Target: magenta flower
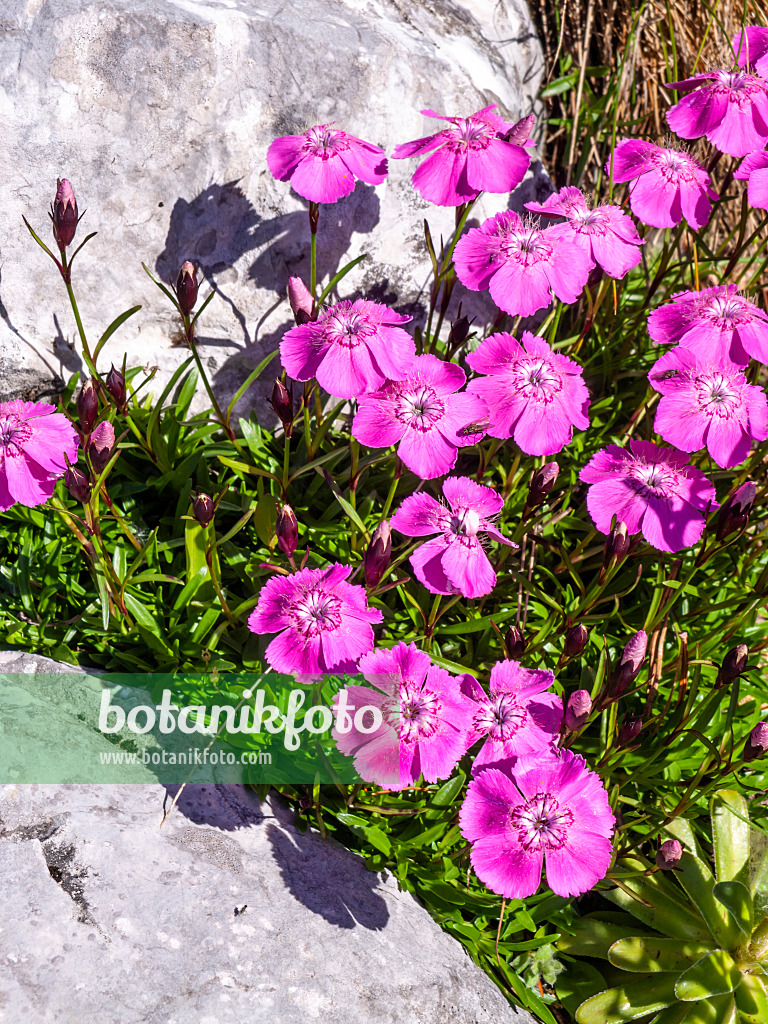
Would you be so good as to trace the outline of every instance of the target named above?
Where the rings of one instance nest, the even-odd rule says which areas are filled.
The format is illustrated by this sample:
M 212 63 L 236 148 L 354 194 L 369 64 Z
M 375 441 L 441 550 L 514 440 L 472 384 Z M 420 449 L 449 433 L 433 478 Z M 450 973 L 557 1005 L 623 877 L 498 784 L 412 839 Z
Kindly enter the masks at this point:
M 651 442 L 632 439 L 629 451 L 616 445 L 610 445 L 596 453 L 580 473 L 580 480 L 591 485 L 587 497 L 587 508 L 598 530 L 607 535 L 610 531 L 613 516 L 625 523 L 629 535 L 641 531 L 647 542 L 661 551 L 676 551 L 694 544 L 700 539 L 705 523 L 704 512 L 718 507 L 714 486 L 700 470 L 689 465 L 686 454 L 669 447 L 660 447 Z
M 768 405 L 764 389 L 748 384 L 742 368 L 726 357 L 713 361 L 704 359 L 690 349 L 679 346 L 659 358 L 649 374 L 650 385 L 662 395 L 656 414 L 654 429 L 668 442 L 685 452 L 693 452 L 705 447 L 717 464 L 723 468 L 732 468 L 740 464 L 748 457 L 752 440 L 764 441 L 768 436 Z
M 733 50 L 737 57 L 738 65 L 742 67 L 754 67 L 758 74 L 765 78 L 768 70 L 768 28 L 757 26 L 748 26 L 734 36 L 732 42 Z
M 641 261 L 640 247 L 645 241 L 639 236 L 632 219 L 617 206 L 605 205 L 590 210 L 582 192 L 576 187 L 565 187 L 554 193 L 542 204 L 533 202 L 525 204 L 527 209 L 544 217 L 564 217 L 573 242 L 578 245 L 589 259 L 598 264 L 610 277 L 621 278 Z
M 429 784 L 449 777 L 467 747 L 467 735 L 472 723 L 473 703 L 461 693 L 459 680 L 431 663 L 429 656 L 410 644 L 400 642 L 390 650 L 376 650 L 361 659 L 359 669 L 371 686 L 348 686 L 335 696 L 336 724 L 332 734 L 341 752 L 353 756 L 355 768 L 364 780 L 379 784 L 390 790 L 400 790 L 415 783 L 421 774 Z M 379 725 L 373 719 L 373 707 L 379 711 Z
M 577 301 L 594 264 L 590 255 L 572 240 L 572 232 L 562 225 L 541 229 L 523 221 L 516 212 L 505 211 L 487 220 L 478 228 L 471 229 L 459 239 L 454 251 L 454 262 L 457 275 L 465 287 L 478 291 L 488 288 L 495 303 L 502 310 L 513 315 L 529 316 L 550 303 L 553 294 L 563 302 L 572 303 Z
M 473 394 L 457 393 L 466 380 L 464 371 L 455 364 L 439 360 L 434 354 L 414 357 L 408 377 L 399 381 L 389 381 L 380 389 L 362 397 L 352 427 L 353 437 L 369 447 L 382 448 L 399 443 L 398 456 L 408 468 L 423 479 L 430 479 L 448 473 L 455 465 L 458 448 L 476 443 L 485 434 L 481 423 L 487 416 L 487 408 L 484 402 Z
M 284 335 L 280 345 L 281 360 L 288 374 L 296 380 L 307 381 L 315 377 L 330 394 L 343 398 L 353 398 L 383 386 L 387 379 L 400 380 L 407 374 L 415 354 L 414 340 L 399 325 L 409 322 L 411 317 L 399 314 L 381 304 L 359 299 L 354 301 L 344 300 L 331 307 L 316 320 L 292 328 Z
M 55 405 L 17 400 L 0 403 L 0 511 L 6 511 L 17 502 L 28 507 L 34 507 L 44 503 L 52 496 L 56 482 L 66 471 L 68 458 L 72 463 L 77 459 L 78 436 L 67 417 L 55 411 Z
M 589 426 L 588 411 L 590 398 L 582 377 L 582 368 L 570 358 L 554 353 L 544 339 L 524 330 L 521 344 L 510 333 L 498 332 L 485 339 L 476 350 L 466 357 L 472 370 L 488 376 L 472 379 L 467 390 L 484 400 L 489 410 L 489 434 L 494 437 L 505 438 L 512 436 L 522 451 L 534 455 L 548 455 L 558 452 L 571 441 L 574 427 L 585 429 Z
M 387 176 L 387 160 L 383 150 L 330 125 L 316 125 L 300 135 L 291 135 L 275 139 L 269 147 L 266 158 L 268 167 L 276 179 L 290 182 L 292 188 L 305 199 L 315 203 L 333 203 L 352 192 L 357 178 L 372 185 L 380 184 Z
M 350 566 L 337 563 L 323 569 L 303 569 L 288 576 L 274 576 L 265 583 L 261 590 L 258 603 L 248 621 L 249 630 L 258 634 L 279 633 L 266 648 L 266 659 L 274 671 L 313 677 L 330 671 L 354 673 L 357 660 L 373 648 L 374 638 L 371 624 L 380 623 L 383 617 L 379 610 L 368 607 L 365 589 L 345 582 L 352 570 Z
M 764 148 L 768 142 L 768 82 L 754 75 L 739 71 L 718 70 L 710 73 L 699 73 L 688 79 L 668 84 L 668 88 L 686 92 L 682 99 L 667 112 L 666 119 L 674 133 L 683 139 L 696 139 L 703 136 L 720 151 L 736 157 L 742 157 L 755 150 Z
M 439 534 L 436 538 L 418 547 L 409 558 L 417 579 L 433 594 L 461 594 L 468 599 L 490 594 L 496 582 L 496 575 L 484 550 L 480 535 L 484 533 L 501 543 L 512 545 L 493 524 L 504 504 L 503 498 L 492 490 L 466 477 L 451 477 L 444 481 L 442 489 L 450 509 L 423 492 L 407 497 L 391 520 L 391 527 L 408 536 L 415 537 Z
M 491 670 L 489 693 L 485 692 L 480 684 L 470 676 L 465 676 L 462 689 L 476 704 L 469 741 L 470 746 L 483 737 L 485 741 L 474 761 L 473 773 L 486 766 L 528 754 L 541 754 L 552 749 L 559 735 L 563 717 L 562 697 L 547 692 L 555 680 L 552 671 L 527 669 L 512 661 L 507 660 L 496 663 Z
M 768 209 L 768 151 L 758 151 L 750 154 L 745 157 L 737 171 L 734 172 L 734 178 L 748 181 L 747 194 L 749 205 L 754 208 Z
M 507 898 L 525 898 L 537 891 L 545 865 L 547 883 L 554 892 L 564 897 L 580 895 L 594 886 L 608 872 L 612 855 L 611 835 L 616 822 L 598 775 L 588 769 L 583 758 L 566 749 L 558 754 L 521 756 L 512 768 L 485 768 L 470 784 L 458 818 L 462 834 L 472 844 L 471 863 L 479 879 L 495 892 Z
M 449 122 L 451 126 L 435 134 L 396 146 L 392 159 L 404 159 L 435 151 L 417 169 L 412 177 L 413 185 L 424 199 L 439 206 L 457 206 L 475 199 L 481 191 L 496 193 L 510 193 L 522 180 L 531 162 L 525 147 L 533 144 L 526 139 L 531 125 L 527 118 L 527 131 L 514 132 L 519 126 L 508 123 L 494 113 L 495 103 L 466 118 L 443 116 L 431 110 L 421 110 L 422 115 Z
M 738 292 L 736 285 L 730 284 L 694 291 L 681 292 L 672 296 L 672 301 L 654 310 L 648 317 L 648 331 L 656 344 L 678 344 L 696 351 L 703 359 L 716 362 L 720 357 L 728 357 L 734 362 L 746 365 L 750 356 L 761 362 L 768 362 L 768 315 Z
M 711 212 L 711 201 L 719 198 L 712 188 L 710 176 L 702 166 L 688 154 L 674 149 L 663 149 L 640 139 L 630 139 L 619 142 L 612 154 L 614 182 L 635 181 L 630 188 L 630 206 L 634 214 L 643 222 L 654 227 L 663 228 L 675 226 L 684 218 L 696 231 L 706 224 Z M 610 172 L 610 162 L 606 167 L 606 173 Z

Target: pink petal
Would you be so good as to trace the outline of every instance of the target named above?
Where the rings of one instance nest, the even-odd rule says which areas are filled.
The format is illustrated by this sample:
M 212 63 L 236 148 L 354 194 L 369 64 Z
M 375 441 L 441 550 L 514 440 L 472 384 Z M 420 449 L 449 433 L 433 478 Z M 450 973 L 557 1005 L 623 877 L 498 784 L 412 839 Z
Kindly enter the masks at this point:
M 491 279 L 498 269 L 500 257 L 498 241 L 492 236 L 474 227 L 460 238 L 454 249 L 454 264 L 458 278 L 465 287 L 478 291 L 487 289 Z
M 355 189 L 355 177 L 336 155 L 326 158 L 307 154 L 298 164 L 290 179 L 291 187 L 300 195 L 311 202 L 320 203 L 333 203 L 350 194 Z
M 677 226 L 683 216 L 679 185 L 666 179 L 656 170 L 640 175 L 630 192 L 630 205 L 633 212 L 640 220 L 649 225 L 660 228 Z
M 6 455 L 2 460 L 2 473 L 9 495 L 17 502 L 28 507 L 34 507 L 44 503 L 52 496 L 55 486 L 55 479 L 49 472 L 31 459 L 21 455 L 14 456 Z
M 589 276 L 590 271 L 594 266 L 594 262 L 586 249 L 561 235 L 552 255 L 551 261 L 546 271 L 553 292 L 562 302 L 574 303 L 578 300 Z M 563 230 L 555 227 L 544 231 L 545 238 L 552 232 L 551 238 L 557 238 L 556 232 Z
M 540 885 L 543 857 L 543 853 L 532 849 L 527 851 L 509 839 L 494 838 L 480 840 L 473 845 L 470 857 L 472 866 L 479 879 L 485 883 L 488 888 L 506 898 L 516 898 L 521 899 L 534 894 Z M 492 769 L 486 769 L 480 777 Z
M 618 182 L 623 182 L 631 180 L 646 172 L 651 166 L 655 155 L 659 148 L 648 142 L 638 139 L 628 139 L 618 143 L 612 154 L 613 170 L 613 181 Z M 606 173 L 611 174 L 610 161 L 606 168 Z
M 392 159 L 405 159 L 426 153 L 434 149 L 439 145 L 444 145 L 444 139 L 441 131 L 432 135 L 401 144 L 397 145 L 392 153 Z
M 390 521 L 391 528 L 410 537 L 425 536 L 444 531 L 450 518 L 447 509 L 428 494 L 421 492 L 407 497 Z
M 497 306 L 502 310 L 513 315 L 528 316 L 549 305 L 551 301 L 550 283 L 544 263 L 524 267 L 512 259 L 506 259 L 501 263 L 490 281 L 490 294 Z
M 692 139 L 698 138 L 712 131 L 725 118 L 729 105 L 727 97 L 724 93 L 705 86 L 681 98 L 678 103 L 668 111 L 666 118 L 671 130 L 681 138 Z
M 478 512 L 482 517 L 491 517 L 500 512 L 504 504 L 504 499 L 490 488 L 480 484 L 468 477 L 449 477 L 444 482 L 442 488 L 445 497 L 454 511 L 465 508 L 471 508 Z
M 598 530 L 606 535 L 610 532 L 612 519 L 615 514 L 617 521 L 622 521 L 626 524 L 628 533 L 632 534 L 638 532 L 645 508 L 645 499 L 641 498 L 626 479 L 620 477 L 612 480 L 603 480 L 590 486 L 587 496 L 587 508 Z
M 382 183 L 387 176 L 387 161 L 384 151 L 377 147 L 351 136 L 346 136 L 350 148 L 339 153 L 340 158 L 355 177 L 367 183 L 374 185 Z
M 444 536 L 424 544 L 417 548 L 410 557 L 410 563 L 416 577 L 426 588 L 430 593 L 447 595 L 455 593 L 455 588 L 446 575 L 442 563 L 442 556 L 446 549 L 447 543 Z
M 324 342 L 321 329 L 310 323 L 289 329 L 280 341 L 280 355 L 282 364 L 289 376 L 297 381 L 307 381 L 315 377 L 318 369 L 328 345 Z
M 479 192 L 468 184 L 466 174 L 467 154 L 460 152 L 452 153 L 446 148 L 441 148 L 431 155 L 417 168 L 412 177 L 413 185 L 423 198 L 439 206 L 456 206 L 474 199 Z
M 573 825 L 569 828 L 566 845 L 558 849 L 548 849 L 545 854 L 546 881 L 550 888 L 557 894 L 564 897 L 580 895 L 594 887 L 598 881 L 604 877 L 609 869 L 612 856 L 612 845 L 610 840 L 604 836 Z
M 712 417 L 707 433 L 706 442 L 709 453 L 716 463 L 722 468 L 728 469 L 739 465 L 746 460 L 750 452 L 752 439 L 739 421 L 735 419 Z
M 642 533 L 648 543 L 659 550 L 673 552 L 692 546 L 698 542 L 702 534 L 705 523 L 704 517 L 685 502 L 676 498 L 665 500 L 651 494 L 646 497 L 647 505 L 642 524 Z
M 675 392 L 666 394 L 659 403 L 654 423 L 654 430 L 662 436 L 664 440 L 685 452 L 695 452 L 704 447 L 708 421 L 706 416 L 702 415 L 694 404 L 695 398 L 690 388 L 678 386 Z
M 363 444 L 375 448 L 384 448 L 398 443 L 405 431 L 405 426 L 395 417 L 391 400 L 388 395 L 374 393 L 361 399 L 358 410 L 353 420 L 352 435 Z
M 269 169 L 275 178 L 282 181 L 288 180 L 303 156 L 302 147 L 304 136 L 298 135 L 291 135 L 274 139 L 267 150 L 266 161 Z
M 486 149 L 468 152 L 466 167 L 467 180 L 473 189 L 495 193 L 509 193 L 518 186 L 523 179 L 530 164 L 530 157 L 522 147 L 499 139 L 491 139 Z
M 496 584 L 496 575 L 478 538 L 456 538 L 448 545 L 442 557 L 442 564 L 446 576 L 465 598 L 475 598 L 490 594 Z
M 497 769 L 489 769 L 470 782 L 467 793 L 459 813 L 459 822 L 462 835 L 471 842 L 491 837 L 501 838 L 507 832 L 511 809 L 524 801 L 513 781 L 504 773 Z
M 483 340 L 476 350 L 467 354 L 466 361 L 472 370 L 478 373 L 489 374 L 499 374 L 504 372 L 510 365 L 515 363 L 523 354 L 523 350 L 520 344 L 511 334 L 504 332 L 498 332 Z
M 402 380 L 412 371 L 415 354 L 415 346 L 413 338 L 401 328 L 392 326 L 381 326 L 378 331 L 376 340 L 368 345 L 376 363 L 385 377 L 390 380 Z
M 375 369 L 367 346 L 362 345 L 352 348 L 339 344 L 331 344 L 326 351 L 315 374 L 319 383 L 331 394 L 340 398 L 352 398 L 360 396 L 383 385 L 386 379 Z
M 457 449 L 445 439 L 440 431 L 434 427 L 426 432 L 407 427 L 398 448 L 398 454 L 403 463 L 415 474 L 425 480 L 441 476 L 449 472 L 455 466 Z
M 748 185 L 748 200 L 751 207 L 763 209 L 768 209 L 768 168 L 764 167 L 754 170 L 750 175 Z

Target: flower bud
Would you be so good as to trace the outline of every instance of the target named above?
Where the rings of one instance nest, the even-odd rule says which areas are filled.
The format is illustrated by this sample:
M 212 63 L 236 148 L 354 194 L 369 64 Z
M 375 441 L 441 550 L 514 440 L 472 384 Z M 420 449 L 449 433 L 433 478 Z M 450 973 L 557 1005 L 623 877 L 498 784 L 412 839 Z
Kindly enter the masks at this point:
M 580 623 L 568 629 L 565 635 L 563 653 L 566 658 L 570 659 L 578 657 L 584 650 L 587 644 L 589 637 L 589 632 L 583 624 Z
M 270 401 L 271 406 L 283 425 L 286 437 L 290 437 L 292 432 L 293 418 L 293 402 L 290 394 L 279 378 L 275 380 Z
M 471 322 L 466 315 L 461 315 L 452 323 L 448 340 L 448 349 L 461 346 L 467 339 L 469 335 L 471 326 Z
M 105 379 L 105 385 L 108 392 L 121 410 L 125 407 L 127 395 L 126 384 L 125 379 L 122 373 L 112 365 L 110 370 Z
M 629 547 L 629 539 L 625 522 L 618 521 L 607 538 L 604 551 L 603 568 L 606 572 L 612 565 L 621 561 L 626 554 Z
M 535 116 L 531 113 L 517 122 L 507 133 L 506 137 L 507 141 L 515 145 L 522 146 L 528 141 L 535 122 Z
M 62 253 L 69 246 L 75 236 L 78 220 L 78 208 L 72 185 L 67 179 L 58 179 L 57 184 L 57 190 L 52 209 L 53 232 L 55 241 Z
M 192 262 L 186 261 L 180 269 L 176 284 L 176 296 L 182 311 L 185 316 L 189 315 L 193 309 L 197 300 L 198 292 L 197 269 Z
M 298 522 L 295 514 L 291 506 L 284 503 L 279 510 L 275 529 L 279 548 L 287 556 L 292 556 L 298 546 Z
M 371 588 L 377 586 L 383 577 L 390 563 L 391 557 L 391 533 L 388 521 L 383 520 L 375 529 L 364 555 L 364 574 L 367 587 Z
M 623 723 L 619 732 L 617 743 L 621 746 L 631 742 L 640 734 L 643 724 L 642 718 L 638 717 L 627 717 Z
M 297 277 L 290 277 L 288 283 L 288 298 L 297 325 L 302 325 L 312 320 L 314 309 L 314 301 L 311 294 L 302 280 Z
M 93 379 L 86 379 L 83 383 L 77 399 L 76 405 L 80 426 L 84 434 L 90 434 L 97 417 L 99 406 L 98 390 Z
M 64 476 L 64 482 L 71 496 L 84 504 L 88 502 L 91 492 L 91 488 L 89 480 L 85 473 L 76 466 L 67 463 L 67 467 Z
M 749 650 L 745 644 L 740 644 L 727 653 L 719 670 L 716 682 L 716 686 L 721 687 L 730 684 L 743 674 L 746 669 Z
M 752 730 L 745 744 L 743 755 L 744 760 L 750 761 L 763 756 L 768 752 L 768 722 L 759 722 Z
M 734 493 L 723 505 L 719 513 L 716 531 L 717 540 L 722 542 L 732 534 L 741 531 L 747 526 L 756 495 L 756 487 L 754 482 L 748 480 L 739 487 Z
M 201 493 L 196 495 L 192 503 L 192 512 L 194 517 L 202 527 L 207 527 L 213 518 L 214 514 L 214 503 L 209 495 Z
M 621 693 L 633 682 L 638 675 L 646 654 L 648 638 L 644 630 L 640 630 L 629 641 L 623 650 L 619 665 L 615 674 L 615 692 Z
M 541 505 L 552 490 L 556 482 L 559 472 L 559 466 L 556 460 L 545 464 L 533 473 L 526 505 L 529 510 L 536 509 Z
M 671 839 L 662 843 L 656 855 L 656 864 L 659 869 L 664 870 L 672 870 L 677 867 L 683 853 L 683 849 L 681 843 L 677 840 Z
M 87 450 L 94 472 L 99 475 L 106 466 L 114 453 L 115 443 L 115 434 L 111 422 L 104 420 L 92 432 L 87 446 Z
M 565 726 L 570 731 L 576 731 L 584 725 L 587 720 L 592 709 L 592 703 L 589 692 L 582 689 L 573 692 L 568 699 L 565 710 Z
M 516 661 L 520 660 L 524 653 L 527 645 L 523 634 L 516 626 L 511 626 L 507 631 L 504 640 L 505 651 L 508 659 Z

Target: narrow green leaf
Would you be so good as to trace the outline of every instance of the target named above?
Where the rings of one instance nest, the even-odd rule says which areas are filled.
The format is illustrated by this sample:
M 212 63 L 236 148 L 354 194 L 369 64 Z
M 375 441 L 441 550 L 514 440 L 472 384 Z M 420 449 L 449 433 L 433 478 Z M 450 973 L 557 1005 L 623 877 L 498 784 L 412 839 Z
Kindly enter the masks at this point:
M 741 984 L 742 975 L 729 953 L 723 950 L 715 950 L 704 957 L 681 974 L 674 985 L 677 998 L 687 1001 L 694 1001 L 732 992 Z
M 678 1002 L 662 1010 L 651 1022 L 651 1024 L 681 1024 L 688 1019 L 688 1015 L 692 1009 L 692 1004 L 682 1002 Z
M 57 265 L 61 270 L 61 265 L 59 260 L 48 247 L 40 238 L 23 215 L 22 214 L 22 219 L 34 239 L 38 244 L 49 256 Z
M 431 798 L 431 805 L 437 807 L 450 807 L 461 791 L 466 779 L 465 773 L 459 772 L 456 776 L 441 786 Z
M 159 635 L 160 631 L 159 624 L 149 610 L 135 596 L 127 592 L 124 595 L 124 600 L 126 607 L 138 624 L 139 624 L 151 632 Z
M 275 540 L 275 530 L 277 519 L 277 508 L 276 499 L 270 494 L 264 494 L 258 501 L 254 509 L 253 521 L 258 537 L 265 546 L 272 550 Z
M 745 799 L 736 790 L 718 790 L 713 797 L 711 805 L 711 813 L 717 880 L 721 882 L 726 881 L 739 881 L 746 885 L 749 885 L 749 860 L 750 854 L 749 827 L 749 814 Z
M 193 327 L 200 316 L 212 299 L 216 293 L 214 289 L 207 297 L 203 303 L 194 316 L 191 322 L 191 327 Z
M 620 879 L 624 889 L 618 888 L 604 892 L 606 897 L 621 908 L 652 928 L 667 936 L 698 941 L 706 943 L 710 938 L 710 932 L 700 914 L 690 903 L 683 892 L 664 879 L 661 873 Z M 627 867 L 631 870 L 644 871 L 648 864 L 635 858 L 626 858 L 620 862 L 622 868 Z
M 356 266 L 368 257 L 368 253 L 363 253 L 351 261 L 338 271 L 331 279 L 322 292 L 318 301 L 318 306 L 323 303 L 326 298 L 343 278 Z
M 615 942 L 608 951 L 608 960 L 616 967 L 635 973 L 658 973 L 671 972 L 680 973 L 714 950 L 712 945 L 675 939 L 636 936 L 621 939 Z
M 754 925 L 754 909 L 751 895 L 748 888 L 742 883 L 737 881 L 724 881 L 718 883 L 714 886 L 713 893 L 716 899 L 724 906 L 738 926 L 742 934 L 746 936 L 751 936 Z
M 665 974 L 606 990 L 593 996 L 580 1005 L 575 1016 L 577 1024 L 622 1024 L 627 1021 L 632 1021 L 658 1011 L 676 1002 L 675 977 Z
M 187 580 L 187 582 L 177 596 L 173 605 L 173 610 L 178 611 L 187 605 L 192 599 L 199 588 L 209 576 L 207 564 L 199 568 L 192 577 Z
M 276 349 L 263 359 L 253 371 L 249 375 L 244 382 L 235 393 L 226 410 L 225 417 L 228 422 L 234 408 L 238 402 L 245 394 L 253 382 L 259 378 L 266 367 L 279 353 L 279 349 Z
M 120 326 L 131 316 L 141 309 L 141 305 L 137 305 L 120 314 L 106 329 L 99 340 L 93 352 L 93 361 L 96 361 L 104 345 Z
M 146 265 L 142 262 L 142 267 L 150 278 L 170 300 L 179 312 L 181 315 L 181 309 L 175 295 L 161 282 L 156 278 L 154 276 Z

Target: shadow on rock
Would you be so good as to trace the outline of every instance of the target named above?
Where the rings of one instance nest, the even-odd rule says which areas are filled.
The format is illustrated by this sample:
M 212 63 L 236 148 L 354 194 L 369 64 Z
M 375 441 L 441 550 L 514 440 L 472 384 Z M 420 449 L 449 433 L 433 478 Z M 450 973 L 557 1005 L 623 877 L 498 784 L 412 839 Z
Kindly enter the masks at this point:
M 212 826 L 223 831 L 232 831 L 263 823 L 265 819 L 273 817 L 272 813 L 265 813 L 255 795 L 250 791 L 239 785 L 212 784 L 193 784 L 184 787 L 171 814 L 178 812 L 195 824 Z M 181 784 L 165 785 L 166 795 L 163 805 L 163 815 L 169 810 L 173 801 L 182 789 Z

